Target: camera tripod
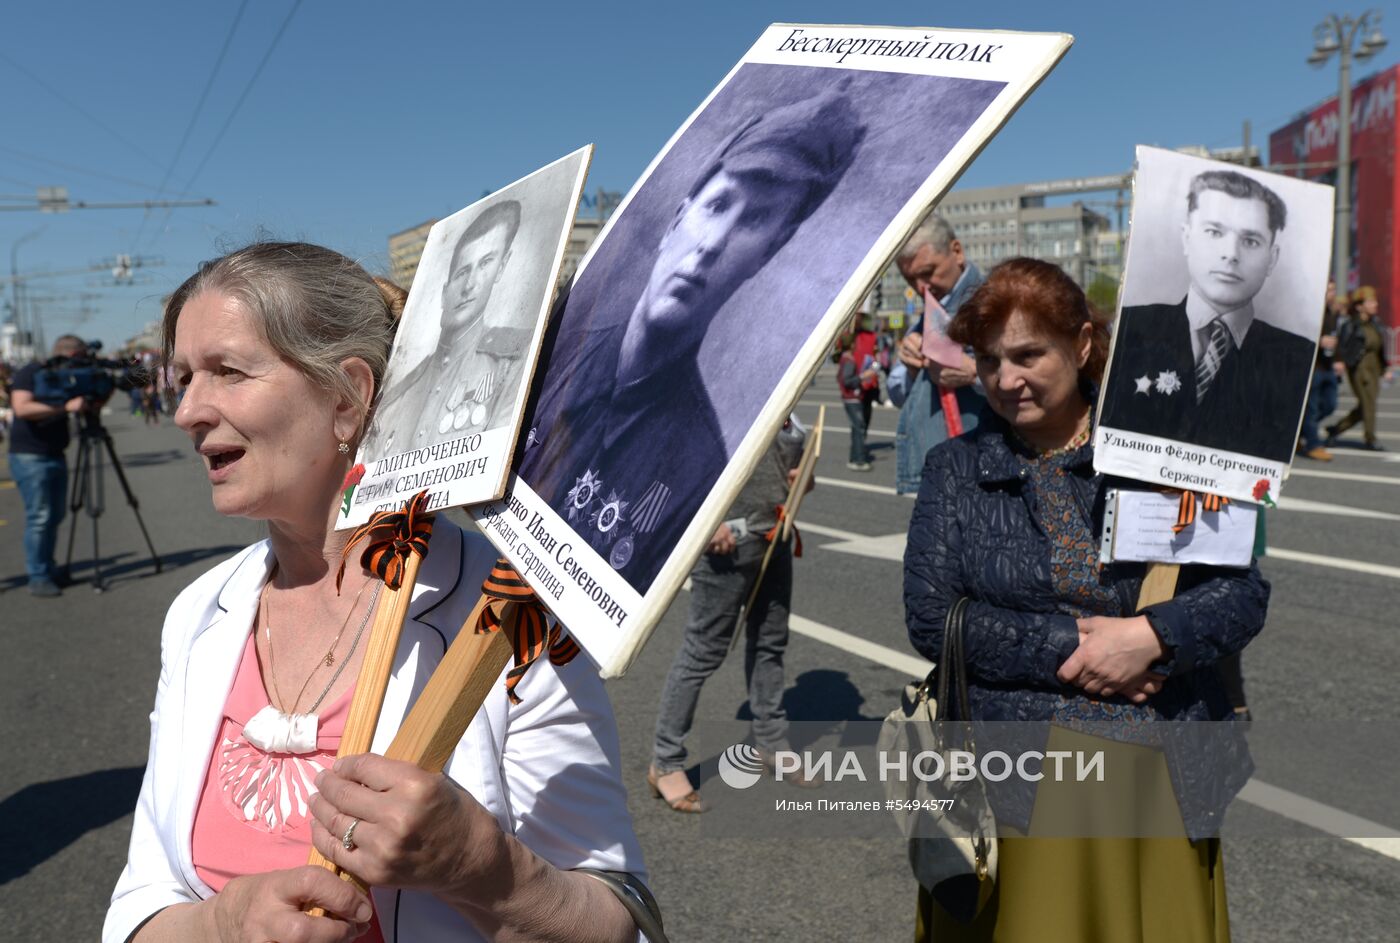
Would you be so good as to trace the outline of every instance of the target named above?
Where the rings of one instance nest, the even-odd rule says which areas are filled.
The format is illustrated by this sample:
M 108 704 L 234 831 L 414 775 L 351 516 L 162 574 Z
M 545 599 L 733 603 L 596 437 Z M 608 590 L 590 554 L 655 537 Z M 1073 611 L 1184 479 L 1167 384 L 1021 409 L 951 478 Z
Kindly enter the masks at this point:
M 71 566 L 79 510 L 84 510 L 92 522 L 93 548 L 93 589 L 99 593 L 105 589 L 101 567 L 98 520 L 105 511 L 105 491 L 102 464 L 102 449 L 106 451 L 149 550 L 154 571 L 160 574 L 162 567 L 140 514 L 139 504 L 130 487 L 108 431 L 95 411 L 85 410 L 79 414 L 79 447 L 75 461 L 69 508 L 71 519 L 65 568 Z

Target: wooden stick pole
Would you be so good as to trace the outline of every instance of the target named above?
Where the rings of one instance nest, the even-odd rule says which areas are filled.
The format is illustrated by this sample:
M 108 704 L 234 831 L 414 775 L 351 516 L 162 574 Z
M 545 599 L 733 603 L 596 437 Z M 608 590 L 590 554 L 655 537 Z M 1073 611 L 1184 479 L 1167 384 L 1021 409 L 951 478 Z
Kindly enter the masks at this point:
M 810 482 L 814 478 L 816 463 L 819 457 L 825 417 L 825 404 L 819 407 L 819 415 L 798 464 L 798 473 L 790 487 L 783 506 L 784 511 L 778 534 L 768 544 L 756 578 L 745 603 L 739 614 L 735 631 L 731 638 L 728 652 L 732 653 L 737 646 L 746 616 L 755 603 L 776 546 L 791 539 L 797 514 Z
M 517 630 L 518 605 L 509 602 L 503 607 L 501 631 L 476 634 L 474 628 L 489 599 L 483 596 L 430 678 L 385 754 L 388 758 L 411 762 L 426 770 L 440 772 L 507 664 L 512 652 L 511 638 Z
M 406 619 L 421 561 L 418 555 L 410 554 L 405 562 L 402 582 L 398 589 L 381 592 L 337 756 L 348 756 L 367 753 L 372 743 L 403 625 Z M 336 871 L 335 867 L 313 846 L 308 857 L 308 864 Z M 349 875 L 344 875 L 363 889 L 365 885 Z M 323 915 L 323 911 L 317 908 L 307 911 L 314 915 Z
M 1149 563 L 1140 591 L 1137 608 L 1139 612 L 1152 605 L 1169 600 L 1174 596 L 1180 568 L 1180 564 L 1168 563 Z
M 503 608 L 501 631 L 477 634 L 474 630 L 484 609 L 494 600 L 482 595 L 408 714 L 385 753 L 386 758 L 411 762 L 425 770 L 441 772 L 511 657 L 511 640 L 518 628 L 518 605 L 507 602 Z M 352 874 L 334 867 L 313 849 L 311 864 L 326 867 L 363 890 L 369 890 L 363 881 Z M 314 915 L 324 915 L 318 907 L 308 912 Z

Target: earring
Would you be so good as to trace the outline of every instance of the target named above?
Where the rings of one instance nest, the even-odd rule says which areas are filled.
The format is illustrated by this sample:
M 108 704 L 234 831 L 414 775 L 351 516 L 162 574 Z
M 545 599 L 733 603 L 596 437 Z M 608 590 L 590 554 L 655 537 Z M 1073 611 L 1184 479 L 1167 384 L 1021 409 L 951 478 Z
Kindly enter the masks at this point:
M 337 447 L 338 453 L 342 455 L 348 455 L 350 451 L 349 443 L 345 441 L 340 441 Z

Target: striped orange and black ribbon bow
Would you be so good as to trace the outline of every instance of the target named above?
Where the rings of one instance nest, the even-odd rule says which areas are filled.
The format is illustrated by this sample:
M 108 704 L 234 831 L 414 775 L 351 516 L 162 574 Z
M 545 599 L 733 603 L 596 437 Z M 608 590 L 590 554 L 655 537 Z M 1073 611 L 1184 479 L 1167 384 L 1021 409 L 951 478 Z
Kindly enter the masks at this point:
M 1181 491 L 1177 520 L 1172 529 L 1175 534 L 1179 534 L 1194 523 L 1196 516 L 1196 493 L 1188 490 Z M 1203 510 L 1207 512 L 1220 512 L 1229 502 L 1229 498 L 1214 494 L 1201 494 L 1200 501 Z
M 377 512 L 364 524 L 353 531 L 342 553 L 342 559 L 335 584 L 339 590 L 350 554 L 359 543 L 367 541 L 361 556 L 361 564 L 382 579 L 387 589 L 398 589 L 402 583 L 407 559 L 410 554 L 426 556 L 434 520 L 434 515 L 426 510 L 429 492 L 425 490 L 415 495 L 402 510 Z
M 573 639 L 562 631 L 557 623 L 549 629 L 546 611 L 533 591 L 505 557 L 498 560 L 482 586 L 482 594 L 492 601 L 484 609 L 474 630 L 476 634 L 501 631 L 502 615 L 507 603 L 516 604 L 517 629 L 511 640 L 515 662 L 507 674 L 506 685 L 507 696 L 514 705 L 522 702 L 515 689 L 530 667 L 548 649 L 549 660 L 556 666 L 566 665 L 579 654 L 580 648 Z
M 776 523 L 764 536 L 765 542 L 772 543 L 781 531 L 786 515 L 785 506 L 780 504 L 775 507 Z M 803 554 L 802 538 L 795 521 L 792 526 L 794 541 L 794 556 L 800 558 Z

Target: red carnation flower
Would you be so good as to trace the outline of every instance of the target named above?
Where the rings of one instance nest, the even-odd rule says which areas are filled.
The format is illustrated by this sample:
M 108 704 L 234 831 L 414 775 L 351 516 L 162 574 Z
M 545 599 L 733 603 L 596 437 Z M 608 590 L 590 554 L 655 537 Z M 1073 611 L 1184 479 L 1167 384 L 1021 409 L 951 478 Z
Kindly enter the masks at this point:
M 357 464 L 348 471 L 346 476 L 342 485 L 342 490 L 358 485 L 361 481 L 366 471 L 364 464 Z

